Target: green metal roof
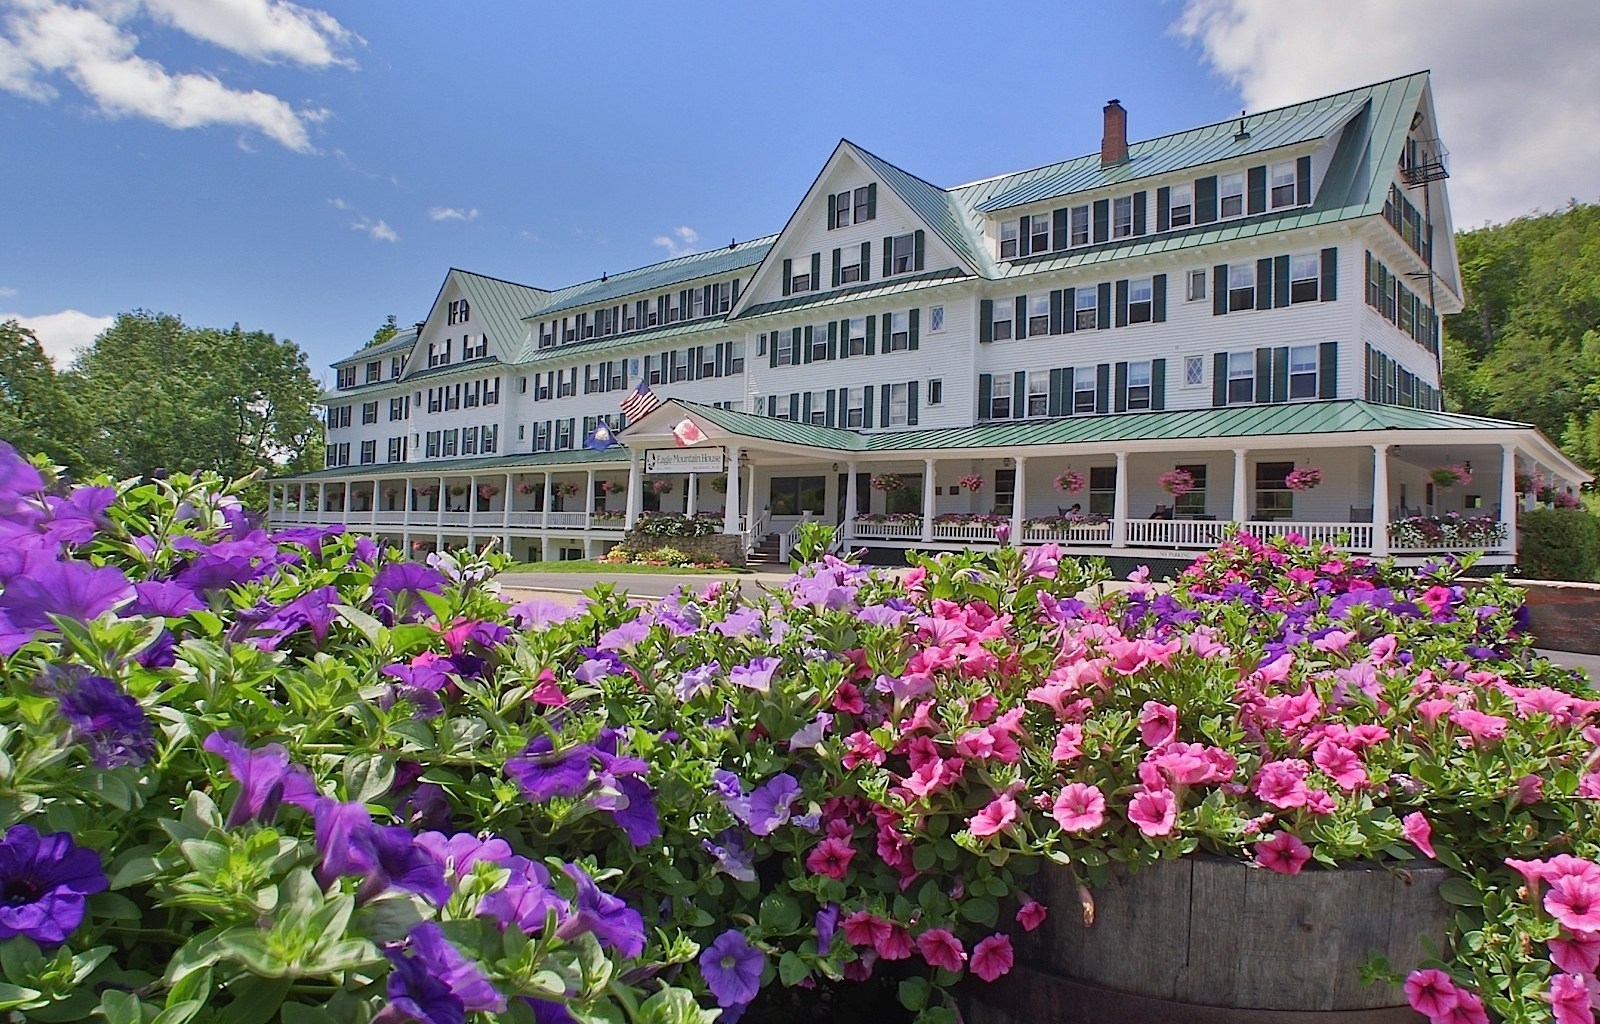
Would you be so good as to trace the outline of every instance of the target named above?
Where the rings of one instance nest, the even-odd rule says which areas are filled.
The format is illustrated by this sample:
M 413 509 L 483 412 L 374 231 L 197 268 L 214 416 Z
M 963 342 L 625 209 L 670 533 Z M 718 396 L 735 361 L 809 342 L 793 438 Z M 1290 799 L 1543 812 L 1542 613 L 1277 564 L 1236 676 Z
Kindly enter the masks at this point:
M 984 250 L 969 227 L 969 219 L 957 199 L 948 192 L 917 177 L 850 142 L 852 149 L 880 180 L 900 198 L 974 271 L 981 271 L 987 261 L 980 255 Z
M 549 300 L 550 293 L 545 290 L 452 268 L 450 273 L 455 276 L 462 293 L 469 301 L 473 330 L 481 326 L 489 336 L 491 345 L 513 360 L 520 354 L 527 331 L 522 319 L 541 304 Z
M 849 286 L 820 293 L 804 293 L 750 306 L 739 313 L 736 319 L 742 320 L 767 314 L 836 304 L 847 300 L 895 294 L 929 287 L 974 276 L 961 268 L 948 268 Z
M 655 291 L 695 279 L 718 275 L 759 264 L 778 237 L 773 235 L 705 252 L 688 255 L 560 289 L 550 293 L 547 304 L 536 310 L 529 310 L 525 316 L 529 318 L 558 314 L 568 310 L 610 302 L 627 295 Z
M 391 463 L 331 468 L 298 475 L 273 478 L 274 482 L 315 482 L 327 479 L 343 479 L 355 477 L 448 477 L 471 473 L 514 472 L 518 470 L 569 467 L 576 469 L 623 466 L 629 464 L 626 449 L 616 447 L 605 452 L 596 452 L 586 448 L 562 451 L 518 454 L 467 459 L 440 460 L 424 463 Z
M 589 359 L 595 356 L 640 345 L 655 344 L 668 339 L 689 335 L 695 335 L 726 326 L 727 320 L 719 316 L 674 324 L 669 326 L 541 349 L 535 348 L 519 361 L 519 365 L 527 364 Z
M 1190 441 L 1237 437 L 1289 437 L 1297 435 L 1383 431 L 1510 430 L 1533 429 L 1527 424 L 1351 400 L 1074 417 L 1046 420 L 1021 420 L 970 427 L 871 433 L 765 417 L 678 401 L 685 410 L 723 429 L 747 437 L 843 452 L 870 453 L 948 449 L 997 448 L 1065 444 L 1083 444 L 1155 440 Z
M 332 365 L 339 366 L 369 360 L 402 351 L 409 352 L 414 345 L 417 337 L 416 327 L 408 327 L 399 330 L 395 336 L 382 344 L 362 349 Z

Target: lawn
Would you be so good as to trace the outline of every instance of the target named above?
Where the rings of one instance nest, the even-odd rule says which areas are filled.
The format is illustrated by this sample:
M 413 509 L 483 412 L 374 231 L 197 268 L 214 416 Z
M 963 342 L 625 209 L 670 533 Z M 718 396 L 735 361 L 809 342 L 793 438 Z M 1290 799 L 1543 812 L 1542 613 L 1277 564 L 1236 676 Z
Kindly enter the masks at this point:
M 752 570 L 739 567 L 728 567 L 716 569 L 708 569 L 689 567 L 657 566 L 627 563 L 617 564 L 588 560 L 563 560 L 514 563 L 504 571 L 514 573 L 586 573 L 611 574 L 699 575 L 751 574 Z

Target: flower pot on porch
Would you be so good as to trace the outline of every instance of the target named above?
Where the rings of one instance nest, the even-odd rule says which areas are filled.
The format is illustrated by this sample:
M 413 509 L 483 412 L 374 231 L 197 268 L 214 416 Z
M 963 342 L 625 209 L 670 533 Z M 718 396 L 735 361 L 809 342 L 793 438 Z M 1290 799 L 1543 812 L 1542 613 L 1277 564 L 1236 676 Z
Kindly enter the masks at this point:
M 1041 872 L 1033 894 L 1052 909 L 1037 931 L 1016 936 L 1017 964 L 1011 974 L 992 984 L 966 987 L 969 1024 L 1089 1024 L 1093 1022 L 1161 1022 L 1165 1024 L 1413 1024 L 1425 1020 L 1410 1009 L 1399 985 L 1362 983 L 1360 971 L 1374 949 L 1404 976 L 1422 960 L 1424 934 L 1441 949 L 1450 909 L 1437 893 L 1449 870 L 1427 862 L 1399 872 L 1368 864 L 1283 875 L 1236 860 L 1200 855 L 1159 862 L 1093 890 L 1093 925 L 1085 926 L 1075 881 L 1067 870 L 1050 864 Z

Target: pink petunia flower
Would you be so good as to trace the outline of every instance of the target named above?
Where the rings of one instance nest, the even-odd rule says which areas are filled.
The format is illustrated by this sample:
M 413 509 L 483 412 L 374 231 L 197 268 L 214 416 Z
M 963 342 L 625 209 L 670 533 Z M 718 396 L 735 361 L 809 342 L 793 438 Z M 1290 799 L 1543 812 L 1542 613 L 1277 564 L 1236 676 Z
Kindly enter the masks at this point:
M 1026 932 L 1030 932 L 1038 928 L 1047 917 L 1048 909 L 1045 905 L 1025 895 L 1022 899 L 1022 903 L 1016 914 L 1016 920 Z
M 1329 739 L 1318 744 L 1312 758 L 1319 769 L 1345 791 L 1352 791 L 1367 784 L 1369 779 L 1359 754 L 1349 747 Z
M 1402 820 L 1403 835 L 1417 847 L 1423 854 L 1431 859 L 1436 856 L 1435 851 L 1431 843 L 1431 826 L 1422 812 L 1414 812 L 1405 816 Z
M 1144 835 L 1152 837 L 1166 836 L 1173 831 L 1177 812 L 1177 803 L 1175 795 L 1171 790 L 1163 789 L 1158 790 L 1142 789 L 1135 795 L 1128 808 L 1128 817 Z
M 894 961 L 907 959 L 911 956 L 914 944 L 909 931 L 899 924 L 891 924 L 888 930 L 878 940 L 874 948 L 880 958 L 886 961 Z
M 851 945 L 859 947 L 875 947 L 887 936 L 893 927 L 892 923 L 863 910 L 853 913 L 844 919 L 841 925 L 847 940 Z
M 1564 937 L 1554 938 L 1549 941 L 1550 959 L 1562 971 L 1574 974 L 1593 974 L 1600 963 L 1600 934 L 1590 933 L 1576 933 Z
M 1436 969 L 1419 969 L 1411 972 L 1403 985 L 1408 1002 L 1412 1009 L 1435 1022 L 1456 1007 L 1461 991 L 1446 972 Z
M 1151 700 L 1144 703 L 1140 717 L 1140 733 L 1142 742 L 1151 749 L 1158 749 L 1173 741 L 1176 737 L 1178 710 L 1176 706 Z
M 988 838 L 1008 829 L 1017 820 L 1019 808 L 1015 799 L 1008 793 L 1003 793 L 975 814 L 969 822 L 969 828 L 973 836 L 979 838 Z
M 1051 759 L 1058 763 L 1070 762 L 1082 756 L 1083 727 L 1079 724 L 1071 723 L 1062 726 L 1057 735 Z
M 1064 832 L 1088 832 L 1100 827 L 1104 820 L 1105 800 L 1100 790 L 1095 786 L 1079 782 L 1075 782 L 1065 786 L 1054 802 L 1051 813 Z
M 1474 993 L 1464 989 L 1457 989 L 1457 1003 L 1441 1017 L 1435 1019 L 1429 1024 L 1490 1024 L 1490 1019 L 1479 997 Z
M 1548 996 L 1556 1024 L 1594 1024 L 1595 1018 L 1587 982 L 1585 978 L 1576 973 L 1564 973 L 1552 977 Z
M 807 869 L 815 873 L 839 880 L 844 879 L 849 870 L 850 863 L 856 852 L 850 844 L 838 838 L 829 837 L 812 849 L 805 862 Z
M 1544 898 L 1544 908 L 1564 927 L 1575 932 L 1600 932 L 1600 884 L 1591 879 L 1576 875 L 1560 875 L 1550 880 L 1550 887 Z
M 992 982 L 1010 972 L 1014 964 L 1014 954 L 1010 939 L 1005 934 L 994 934 L 979 941 L 974 947 L 970 962 L 972 971 L 986 982 Z
M 940 967 L 953 971 L 960 971 L 967 958 L 966 952 L 960 941 L 948 930 L 941 928 L 933 928 L 925 931 L 916 938 L 917 949 L 931 967 Z
M 1263 841 L 1256 844 L 1257 863 L 1278 873 L 1297 876 L 1312 856 L 1310 848 L 1296 836 L 1289 832 L 1279 831 Z
M 1304 760 L 1290 759 L 1270 762 L 1262 766 L 1254 781 L 1254 791 L 1261 800 L 1281 809 L 1305 806 L 1307 795 L 1307 787 L 1304 781 L 1310 767 Z

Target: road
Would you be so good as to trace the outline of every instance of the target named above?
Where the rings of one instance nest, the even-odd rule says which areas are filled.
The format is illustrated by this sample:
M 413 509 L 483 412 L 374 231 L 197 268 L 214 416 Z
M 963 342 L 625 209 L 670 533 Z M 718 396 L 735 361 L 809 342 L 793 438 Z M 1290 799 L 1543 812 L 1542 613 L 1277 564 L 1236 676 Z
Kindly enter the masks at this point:
M 744 594 L 752 596 L 780 586 L 792 573 L 785 565 L 779 570 L 761 570 L 746 574 L 714 575 L 706 574 L 678 575 L 587 573 L 503 573 L 497 577 L 503 588 L 518 591 L 535 591 L 574 595 L 583 593 L 598 583 L 610 583 L 630 596 L 639 599 L 657 599 L 665 597 L 680 587 L 688 587 L 698 591 L 716 582 L 738 586 Z

